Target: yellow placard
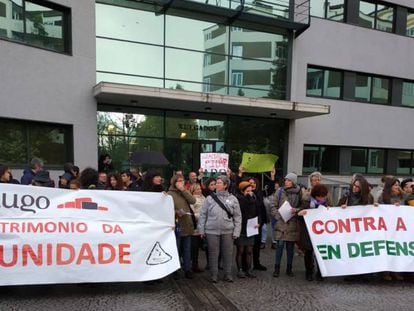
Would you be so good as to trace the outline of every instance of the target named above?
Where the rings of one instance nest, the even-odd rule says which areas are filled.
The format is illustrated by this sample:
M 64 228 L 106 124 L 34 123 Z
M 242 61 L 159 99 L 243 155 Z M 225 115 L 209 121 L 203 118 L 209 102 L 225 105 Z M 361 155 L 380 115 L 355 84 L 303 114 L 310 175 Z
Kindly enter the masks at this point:
M 264 172 L 268 172 L 272 170 L 275 165 L 276 161 L 278 160 L 278 156 L 273 154 L 260 154 L 248 153 L 244 152 L 242 156 L 242 161 L 241 166 L 243 166 L 244 170 L 244 172 L 257 173 Z

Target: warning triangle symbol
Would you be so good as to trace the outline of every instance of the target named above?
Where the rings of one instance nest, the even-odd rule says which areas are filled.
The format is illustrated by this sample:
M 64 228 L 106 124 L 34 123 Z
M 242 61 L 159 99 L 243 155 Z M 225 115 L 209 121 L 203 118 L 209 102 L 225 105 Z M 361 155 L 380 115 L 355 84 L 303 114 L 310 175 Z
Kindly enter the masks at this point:
M 171 260 L 172 260 L 172 256 L 165 252 L 162 247 L 161 248 L 160 242 L 156 242 L 153 247 L 146 261 L 147 266 L 148 265 L 156 265 L 163 264 Z

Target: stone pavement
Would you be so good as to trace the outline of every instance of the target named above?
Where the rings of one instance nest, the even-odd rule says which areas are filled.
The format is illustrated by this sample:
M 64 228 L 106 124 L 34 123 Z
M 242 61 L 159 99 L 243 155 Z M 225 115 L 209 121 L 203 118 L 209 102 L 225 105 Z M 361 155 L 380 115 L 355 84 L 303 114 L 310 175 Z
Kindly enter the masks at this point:
M 341 278 L 329 278 L 321 282 L 312 282 L 306 281 L 304 276 L 303 257 L 295 255 L 294 262 L 295 277 L 287 277 L 282 269 L 280 278 L 272 278 L 274 255 L 274 250 L 267 248 L 262 251 L 262 263 L 268 267 L 269 271 L 257 271 L 257 279 L 234 279 L 235 283 L 226 283 L 220 280 L 217 284 L 213 284 L 208 281 L 208 272 L 197 274 L 193 280 L 182 279 L 175 281 L 170 277 L 165 278 L 162 282 L 65 285 L 15 286 L 0 287 L 0 310 L 48 310 L 69 311 L 86 310 L 90 311 L 101 310 L 171 310 L 229 310 L 233 311 L 240 310 L 335 310 L 414 310 L 413 281 L 395 282 L 388 283 L 376 280 L 365 282 L 360 281 L 346 282 Z M 204 260 L 204 253 L 200 257 Z

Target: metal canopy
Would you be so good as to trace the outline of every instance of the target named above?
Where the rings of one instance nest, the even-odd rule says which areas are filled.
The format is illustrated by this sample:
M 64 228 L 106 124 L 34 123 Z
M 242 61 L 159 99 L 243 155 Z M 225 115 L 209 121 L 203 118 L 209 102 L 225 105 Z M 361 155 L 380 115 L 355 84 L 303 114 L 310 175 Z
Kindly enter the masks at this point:
M 94 95 L 99 104 L 145 108 L 211 113 L 217 114 L 236 115 L 260 117 L 290 119 L 296 119 L 326 114 L 329 114 L 331 108 L 327 105 L 311 104 L 280 100 L 223 95 L 203 93 L 171 89 L 138 86 L 134 85 L 101 82 L 94 87 Z

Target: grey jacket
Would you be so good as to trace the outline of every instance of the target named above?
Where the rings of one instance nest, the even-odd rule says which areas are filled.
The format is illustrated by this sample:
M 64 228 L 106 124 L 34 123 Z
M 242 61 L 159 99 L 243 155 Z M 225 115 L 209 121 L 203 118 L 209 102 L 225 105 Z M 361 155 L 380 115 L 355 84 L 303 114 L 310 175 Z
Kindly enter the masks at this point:
M 216 235 L 231 234 L 237 238 L 240 236 L 241 226 L 241 213 L 239 203 L 236 197 L 227 191 L 220 192 L 215 193 L 220 201 L 226 206 L 228 210 L 233 216 L 229 219 L 227 214 L 211 196 L 208 196 L 204 202 L 201 212 L 198 224 L 198 230 L 200 234 L 209 234 Z

